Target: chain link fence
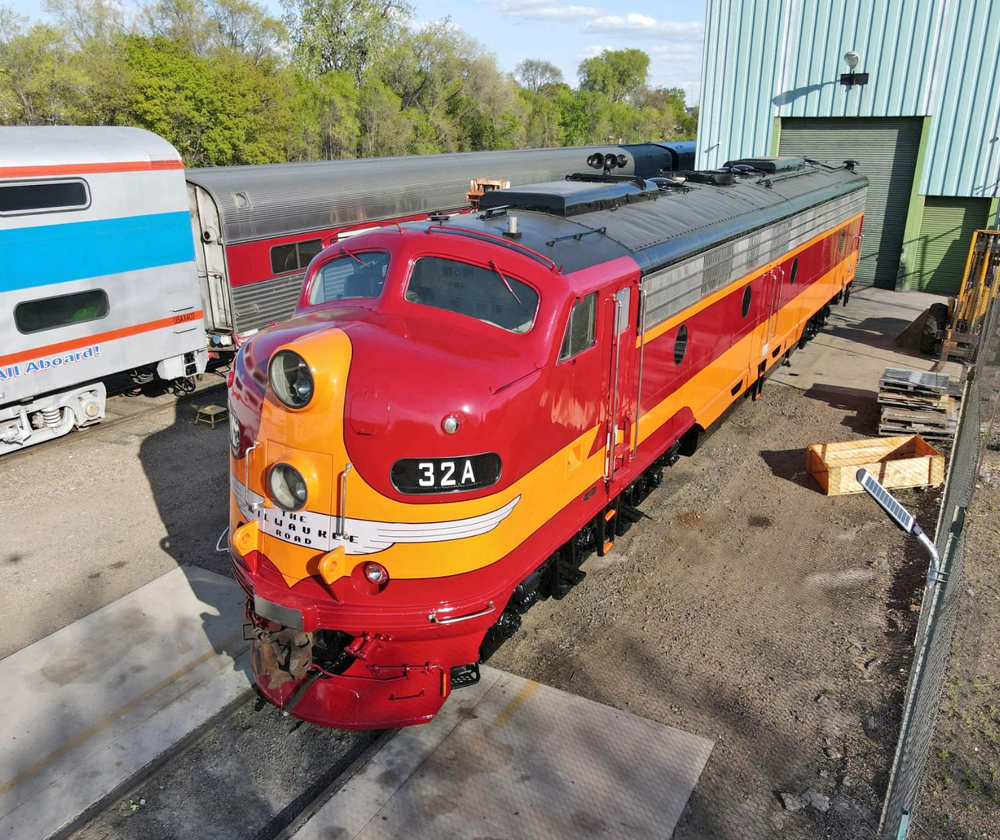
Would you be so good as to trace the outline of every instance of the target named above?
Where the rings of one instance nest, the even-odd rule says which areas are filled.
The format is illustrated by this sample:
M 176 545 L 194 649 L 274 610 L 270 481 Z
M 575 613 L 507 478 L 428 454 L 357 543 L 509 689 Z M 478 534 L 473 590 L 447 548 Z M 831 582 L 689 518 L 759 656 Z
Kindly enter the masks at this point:
M 986 315 L 981 333 L 971 338 L 966 364 L 966 378 L 960 419 L 954 443 L 934 542 L 941 558 L 941 572 L 925 589 L 915 645 L 915 653 L 904 703 L 902 723 L 881 818 L 880 835 L 883 840 L 901 840 L 906 837 L 918 799 L 935 731 L 965 585 L 965 560 L 964 551 L 966 514 L 974 496 L 984 449 L 989 444 L 997 413 L 1000 377 L 1000 306 L 994 298 Z

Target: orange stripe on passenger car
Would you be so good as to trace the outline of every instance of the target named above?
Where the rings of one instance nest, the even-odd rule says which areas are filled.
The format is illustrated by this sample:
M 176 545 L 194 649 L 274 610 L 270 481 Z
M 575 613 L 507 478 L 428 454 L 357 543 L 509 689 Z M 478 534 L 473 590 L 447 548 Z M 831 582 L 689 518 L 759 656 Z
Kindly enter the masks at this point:
M 0 167 L 0 177 L 5 178 L 69 175 L 142 171 L 184 169 L 183 160 L 169 159 L 159 160 L 109 162 L 97 162 L 73 164 L 58 164 L 38 166 L 22 166 Z
M 164 328 L 192 322 L 203 317 L 202 309 L 191 313 L 187 313 L 105 332 L 7 355 L 0 357 L 0 366 L 70 351 L 105 341 L 110 341 Z

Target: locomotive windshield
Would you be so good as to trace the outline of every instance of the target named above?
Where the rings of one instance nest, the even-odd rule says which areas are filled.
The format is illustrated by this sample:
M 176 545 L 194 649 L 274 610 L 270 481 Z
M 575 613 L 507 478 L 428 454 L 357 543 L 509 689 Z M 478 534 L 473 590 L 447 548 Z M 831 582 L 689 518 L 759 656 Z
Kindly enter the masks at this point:
M 532 327 L 538 304 L 538 294 L 531 286 L 504 274 L 496 267 L 486 268 L 440 257 L 425 257 L 416 261 L 405 295 L 406 300 L 461 314 L 516 333 L 525 333 Z
M 389 255 L 384 252 L 353 252 L 345 250 L 345 254 L 322 265 L 316 273 L 310 293 L 310 304 L 326 303 L 345 299 L 376 298 L 382 291 L 389 262 Z

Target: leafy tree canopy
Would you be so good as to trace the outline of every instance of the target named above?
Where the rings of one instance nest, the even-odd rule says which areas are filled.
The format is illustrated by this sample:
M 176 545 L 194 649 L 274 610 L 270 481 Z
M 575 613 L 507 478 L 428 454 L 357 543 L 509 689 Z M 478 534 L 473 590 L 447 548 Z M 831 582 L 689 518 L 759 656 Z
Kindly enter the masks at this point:
M 687 112 L 682 90 L 647 86 L 649 57 L 639 49 L 608 51 L 579 65 L 579 90 L 566 85 L 558 68 L 542 59 L 524 59 L 511 77 L 501 71 L 494 55 L 448 20 L 415 27 L 407 0 L 284 0 L 285 17 L 278 21 L 256 0 L 149 0 L 136 9 L 115 0 L 43 0 L 53 23 L 34 22 L 0 5 L 0 125 L 133 125 L 156 132 L 178 147 L 189 167 L 508 148 L 629 142 L 693 136 L 697 117 Z

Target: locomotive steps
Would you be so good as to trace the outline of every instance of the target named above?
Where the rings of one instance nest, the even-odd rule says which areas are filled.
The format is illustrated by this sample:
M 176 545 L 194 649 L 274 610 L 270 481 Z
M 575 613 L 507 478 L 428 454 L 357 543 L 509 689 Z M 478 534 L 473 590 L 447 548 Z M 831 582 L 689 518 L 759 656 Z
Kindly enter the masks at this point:
M 0 743 L 4 757 L 0 782 L 0 838 L 198 836 L 207 809 L 232 810 L 231 833 L 214 837 L 369 837 L 368 824 L 421 837 L 462 836 L 472 826 L 518 828 L 523 837 L 590 837 L 597 823 L 632 825 L 634 836 L 669 836 L 714 746 L 711 741 L 487 667 L 479 684 L 455 693 L 432 724 L 394 732 L 358 733 L 328 730 L 284 718 L 272 707 L 254 705 L 248 672 L 248 643 L 243 640 L 243 593 L 231 578 L 185 565 L 0 661 L 0 671 L 10 699 L 0 723 Z M 456 803 L 453 809 L 426 809 L 429 798 Z M 645 755 L 640 767 L 629 759 L 637 753 Z

